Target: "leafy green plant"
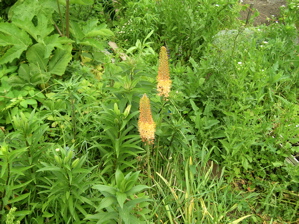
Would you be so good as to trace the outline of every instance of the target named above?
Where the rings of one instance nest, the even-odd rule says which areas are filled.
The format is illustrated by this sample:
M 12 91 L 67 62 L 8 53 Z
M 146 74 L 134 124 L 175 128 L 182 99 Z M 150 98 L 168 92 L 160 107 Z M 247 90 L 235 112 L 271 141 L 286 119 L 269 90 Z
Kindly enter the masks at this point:
M 16 3 L 10 10 L 9 18 L 12 22 L 1 22 L 0 27 L 0 43 L 3 53 L 0 59 L 1 71 L 0 79 L 1 83 L 1 109 L 5 112 L 3 115 L 7 115 L 12 109 L 14 116 L 18 111 L 26 109 L 30 112 L 32 108 L 37 106 L 45 97 L 44 93 L 51 87 L 52 80 L 65 74 L 68 64 L 73 58 L 72 52 L 76 51 L 75 58 L 81 56 L 83 50 L 83 46 L 88 46 L 90 51 L 93 49 L 103 49 L 104 44 L 98 37 L 109 37 L 113 35 L 111 31 L 105 28 L 105 23 L 97 27 L 98 19 L 91 19 L 83 24 L 70 19 L 66 21 L 67 26 L 71 35 L 66 36 L 61 33 L 53 18 L 59 13 L 61 13 L 60 3 L 50 0 L 45 0 L 41 1 L 25 1 Z M 73 1 L 72 4 L 92 4 L 93 1 Z M 3 124 L 10 124 L 9 120 L 4 120 L 4 116 L 0 119 Z M 66 15 L 71 14 L 70 9 L 66 9 Z M 60 17 L 61 23 L 64 17 Z M 75 41 L 75 47 L 71 44 Z M 96 56 L 100 54 L 94 51 Z M 78 51 L 77 46 L 81 46 Z
M 1 160 L 0 164 L 1 164 L 0 189 L 1 198 L 2 198 L 0 206 L 1 211 L 1 221 L 4 222 L 5 220 L 9 221 L 12 214 L 8 214 L 6 219 L 7 210 L 8 211 L 12 210 L 13 206 L 18 204 L 19 206 L 22 201 L 25 204 L 32 193 L 26 189 L 32 180 L 22 181 L 22 177 L 24 177 L 27 170 L 31 169 L 33 167 L 24 165 L 22 160 L 26 157 L 27 151 L 25 147 L 14 150 L 8 145 L 4 143 L 1 146 L 0 156 Z M 27 210 L 24 205 L 24 210 L 15 213 L 16 216 L 24 216 L 32 212 Z
M 9 208 L 12 204 L 20 209 L 15 214 L 21 219 L 25 218 L 26 215 L 31 214 L 33 207 L 31 203 L 34 203 L 37 197 L 36 187 L 39 177 L 36 172 L 40 160 L 43 154 L 47 149 L 48 144 L 45 143 L 45 137 L 44 135 L 47 130 L 47 125 L 42 123 L 42 119 L 38 117 L 34 111 L 29 114 L 20 113 L 11 118 L 14 132 L 6 133 L 3 138 L 4 142 L 2 146 L 3 151 L 1 156 L 2 158 L 2 191 L 3 196 L 2 213 L 4 208 Z M 19 204 L 21 200 L 23 204 Z
M 94 137 L 99 142 L 94 144 L 94 148 L 98 148 L 100 152 L 105 170 L 109 170 L 109 174 L 112 170 L 119 169 L 124 172 L 128 168 L 135 168 L 137 160 L 132 159 L 144 153 L 144 151 L 139 145 L 140 139 L 139 135 L 132 133 L 132 130 L 137 127 L 130 125 L 131 121 L 138 112 L 139 111 L 130 112 L 131 107 L 129 104 L 122 112 L 115 102 L 113 108 L 107 108 L 103 106 L 104 109 L 101 113 L 101 115 L 97 125 L 101 126 L 101 131 L 100 135 L 95 135 Z
M 14 222 L 15 217 L 14 214 L 16 210 L 16 207 L 12 207 L 14 208 L 11 208 L 8 215 L 7 216 L 6 220 L 6 224 L 19 224 L 20 222 L 18 221 Z
M 43 202 L 42 209 L 43 216 L 49 218 L 49 219 L 58 223 L 64 222 L 69 223 L 80 222 L 86 214 L 90 212 L 93 205 L 92 199 L 88 196 L 89 190 L 94 181 L 94 176 L 89 174 L 96 168 L 94 167 L 86 167 L 85 164 L 87 161 L 88 154 L 79 157 L 77 156 L 74 148 L 65 147 L 63 148 L 59 148 L 47 153 L 48 158 L 51 162 L 41 162 L 41 168 L 36 172 L 42 172 L 47 174 L 44 178 L 40 178 L 40 183 L 39 187 L 40 189 L 39 194 Z
M 94 220 L 98 223 L 127 223 L 125 224 L 134 223 L 147 223 L 149 210 L 149 201 L 148 197 L 143 194 L 138 193 L 148 188 L 150 188 L 145 185 L 135 185 L 137 184 L 139 172 L 129 173 L 125 176 L 118 168 L 115 173 L 115 184 L 112 184 L 112 186 L 104 185 L 94 185 L 93 188 L 100 191 L 104 196 L 104 197 L 97 208 L 97 214 L 93 215 L 87 215 L 86 220 Z
M 126 14 L 130 16 L 130 20 L 125 19 L 118 22 L 121 38 L 124 40 L 131 40 L 130 44 L 133 45 L 138 39 L 141 40 L 149 33 L 153 30 L 151 41 L 166 45 L 170 51 L 170 58 L 174 60 L 178 60 L 184 63 L 190 56 L 198 60 L 205 46 L 217 32 L 225 28 L 231 27 L 235 25 L 237 20 L 233 20 L 239 16 L 236 1 L 222 1 L 212 4 L 210 2 L 190 0 L 186 2 L 179 2 L 171 0 L 161 1 L 155 1 L 146 0 L 136 3 L 127 4 Z M 138 30 L 133 36 L 130 30 Z M 153 47 L 157 50 L 160 46 L 158 45 Z M 217 15 L 217 20 L 215 20 L 215 15 Z

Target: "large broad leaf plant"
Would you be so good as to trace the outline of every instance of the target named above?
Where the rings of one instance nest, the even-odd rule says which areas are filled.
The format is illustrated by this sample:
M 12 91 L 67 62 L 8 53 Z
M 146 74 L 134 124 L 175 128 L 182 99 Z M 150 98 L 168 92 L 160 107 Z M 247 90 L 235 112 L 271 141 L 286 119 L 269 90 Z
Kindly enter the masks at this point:
M 25 0 L 18 1 L 11 8 L 8 15 L 9 22 L 0 22 L 0 97 L 0 111 L 5 113 L 0 113 L 0 124 L 5 125 L 11 123 L 6 113 L 14 115 L 20 110 L 30 110 L 35 107 L 46 97 L 44 93 L 47 87 L 51 84 L 52 78 L 58 77 L 64 75 L 69 64 L 73 57 L 74 48 L 82 50 L 85 47 L 97 49 L 103 49 L 103 40 L 98 36 L 107 37 L 114 35 L 108 28 L 107 30 L 105 24 L 98 25 L 98 20 L 94 19 L 86 21 L 81 21 L 77 19 L 69 19 L 70 15 L 70 5 L 89 5 L 95 2 L 92 0 L 75 0 L 71 1 L 41 0 Z M 70 35 L 65 35 L 65 29 L 69 29 Z

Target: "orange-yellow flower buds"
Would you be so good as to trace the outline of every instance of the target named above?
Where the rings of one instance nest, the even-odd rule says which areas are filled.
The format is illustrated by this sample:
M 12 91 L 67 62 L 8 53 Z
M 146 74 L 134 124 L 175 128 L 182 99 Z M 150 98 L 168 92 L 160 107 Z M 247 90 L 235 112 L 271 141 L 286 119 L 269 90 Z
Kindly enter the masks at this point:
M 157 80 L 158 84 L 157 85 L 158 96 L 163 96 L 166 100 L 169 96 L 172 81 L 170 79 L 170 74 L 169 70 L 168 57 L 166 47 L 162 46 L 160 51 L 159 58 L 159 64 Z
M 150 101 L 146 94 L 144 94 L 142 98 L 140 100 L 140 105 L 139 103 L 140 109 L 140 113 L 139 117 L 138 126 L 139 131 L 142 141 L 147 143 L 148 144 L 153 144 L 154 142 L 156 125 L 154 121 L 153 120 L 150 105 Z

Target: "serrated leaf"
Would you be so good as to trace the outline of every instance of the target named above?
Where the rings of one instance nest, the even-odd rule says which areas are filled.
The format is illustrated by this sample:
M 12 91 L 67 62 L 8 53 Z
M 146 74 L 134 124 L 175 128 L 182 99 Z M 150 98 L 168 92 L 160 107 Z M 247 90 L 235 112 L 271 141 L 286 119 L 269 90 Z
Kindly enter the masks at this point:
M 41 14 L 48 15 L 50 19 L 52 14 L 52 13 L 57 10 L 57 2 L 52 0 L 21 0 L 23 1 L 19 1 L 10 8 L 9 15 L 9 19 L 13 21 L 13 20 L 18 19 L 22 21 L 32 21 L 33 17 L 39 14 Z
M 12 46 L 11 48 L 6 51 L 0 59 L 0 64 L 2 64 L 6 63 L 11 62 L 15 59 L 20 57 L 20 56 L 23 52 L 24 51 L 27 49 L 27 46 L 23 46 L 19 45 L 16 44 L 16 46 Z
M 114 36 L 114 34 L 111 30 L 107 29 L 100 29 L 96 30 L 97 29 L 93 30 L 87 33 L 86 36 L 87 37 L 103 36 L 110 37 L 110 36 Z
M 32 46 L 27 50 L 26 55 L 28 61 L 33 64 L 36 64 L 40 70 L 45 71 L 47 70 L 47 66 L 48 60 L 45 56 L 46 49 L 44 45 L 40 43 L 37 43 Z
M 35 26 L 31 20 L 27 20 L 15 19 L 13 20 L 13 24 L 14 24 L 31 35 L 37 42 L 43 42 L 43 39 L 50 34 L 53 30 L 54 29 L 52 24 L 50 23 L 49 16 L 45 15 L 42 13 L 38 13 L 36 16 L 37 21 L 37 25 Z
M 100 50 L 103 50 L 104 48 L 104 43 L 101 41 L 91 38 L 86 38 L 82 41 L 80 41 L 77 43 L 83 45 L 87 46 L 91 46 Z
M 63 50 L 61 49 L 56 49 L 54 53 L 54 55 L 51 59 L 49 63 L 49 73 L 58 75 L 60 76 L 64 74 L 67 66 L 71 59 L 72 59 L 72 55 L 71 53 L 72 49 L 72 45 L 67 45 Z
M 10 23 L 0 23 L 0 46 L 13 46 L 5 52 L 0 59 L 0 64 L 5 64 L 3 63 L 11 62 L 15 59 L 20 57 L 23 51 L 25 51 L 28 47 L 28 46 L 32 44 L 32 41 L 28 34 L 24 31 L 20 29 L 16 26 Z
M 113 36 L 114 34 L 111 30 L 107 29 L 105 24 L 98 25 L 98 20 L 96 19 L 91 19 L 87 21 L 86 25 L 83 26 L 82 30 L 85 35 L 85 37 L 93 37 L 101 35 L 104 36 Z
M 77 23 L 73 21 L 70 22 L 71 28 L 70 30 L 75 39 L 78 41 L 78 40 L 82 40 L 85 36 L 78 23 Z
M 68 44 L 74 42 L 66 37 L 61 37 L 57 34 L 53 34 L 55 35 L 48 36 L 44 38 L 45 50 L 44 56 L 45 58 L 49 58 L 51 54 L 55 47 L 61 49 L 62 51 L 65 47 L 65 44 Z
M 30 85 L 37 86 L 35 85 L 46 83 L 50 78 L 51 77 L 49 73 L 45 73 L 47 72 L 41 70 L 37 64 L 31 64 L 31 62 L 28 66 L 28 64 L 21 64 L 18 71 L 19 75 L 18 76 L 14 76 L 9 79 L 9 83 L 13 86 L 19 86 Z

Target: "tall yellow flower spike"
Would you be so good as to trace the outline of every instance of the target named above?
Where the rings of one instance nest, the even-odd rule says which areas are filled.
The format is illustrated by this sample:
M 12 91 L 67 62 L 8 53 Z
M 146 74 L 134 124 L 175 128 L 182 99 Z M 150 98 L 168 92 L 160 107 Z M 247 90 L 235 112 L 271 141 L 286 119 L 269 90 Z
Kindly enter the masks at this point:
M 170 79 L 170 74 L 169 70 L 168 57 L 166 47 L 162 46 L 160 50 L 159 59 L 159 64 L 157 80 L 158 84 L 157 85 L 158 96 L 163 96 L 166 100 L 169 96 L 169 93 L 171 88 L 171 84 L 172 82 Z
M 144 94 L 142 98 L 141 97 L 139 107 L 140 112 L 138 124 L 138 127 L 139 131 L 142 141 L 148 144 L 154 144 L 155 133 L 156 125 L 154 121 L 153 120 L 150 105 L 150 101 L 146 94 Z

